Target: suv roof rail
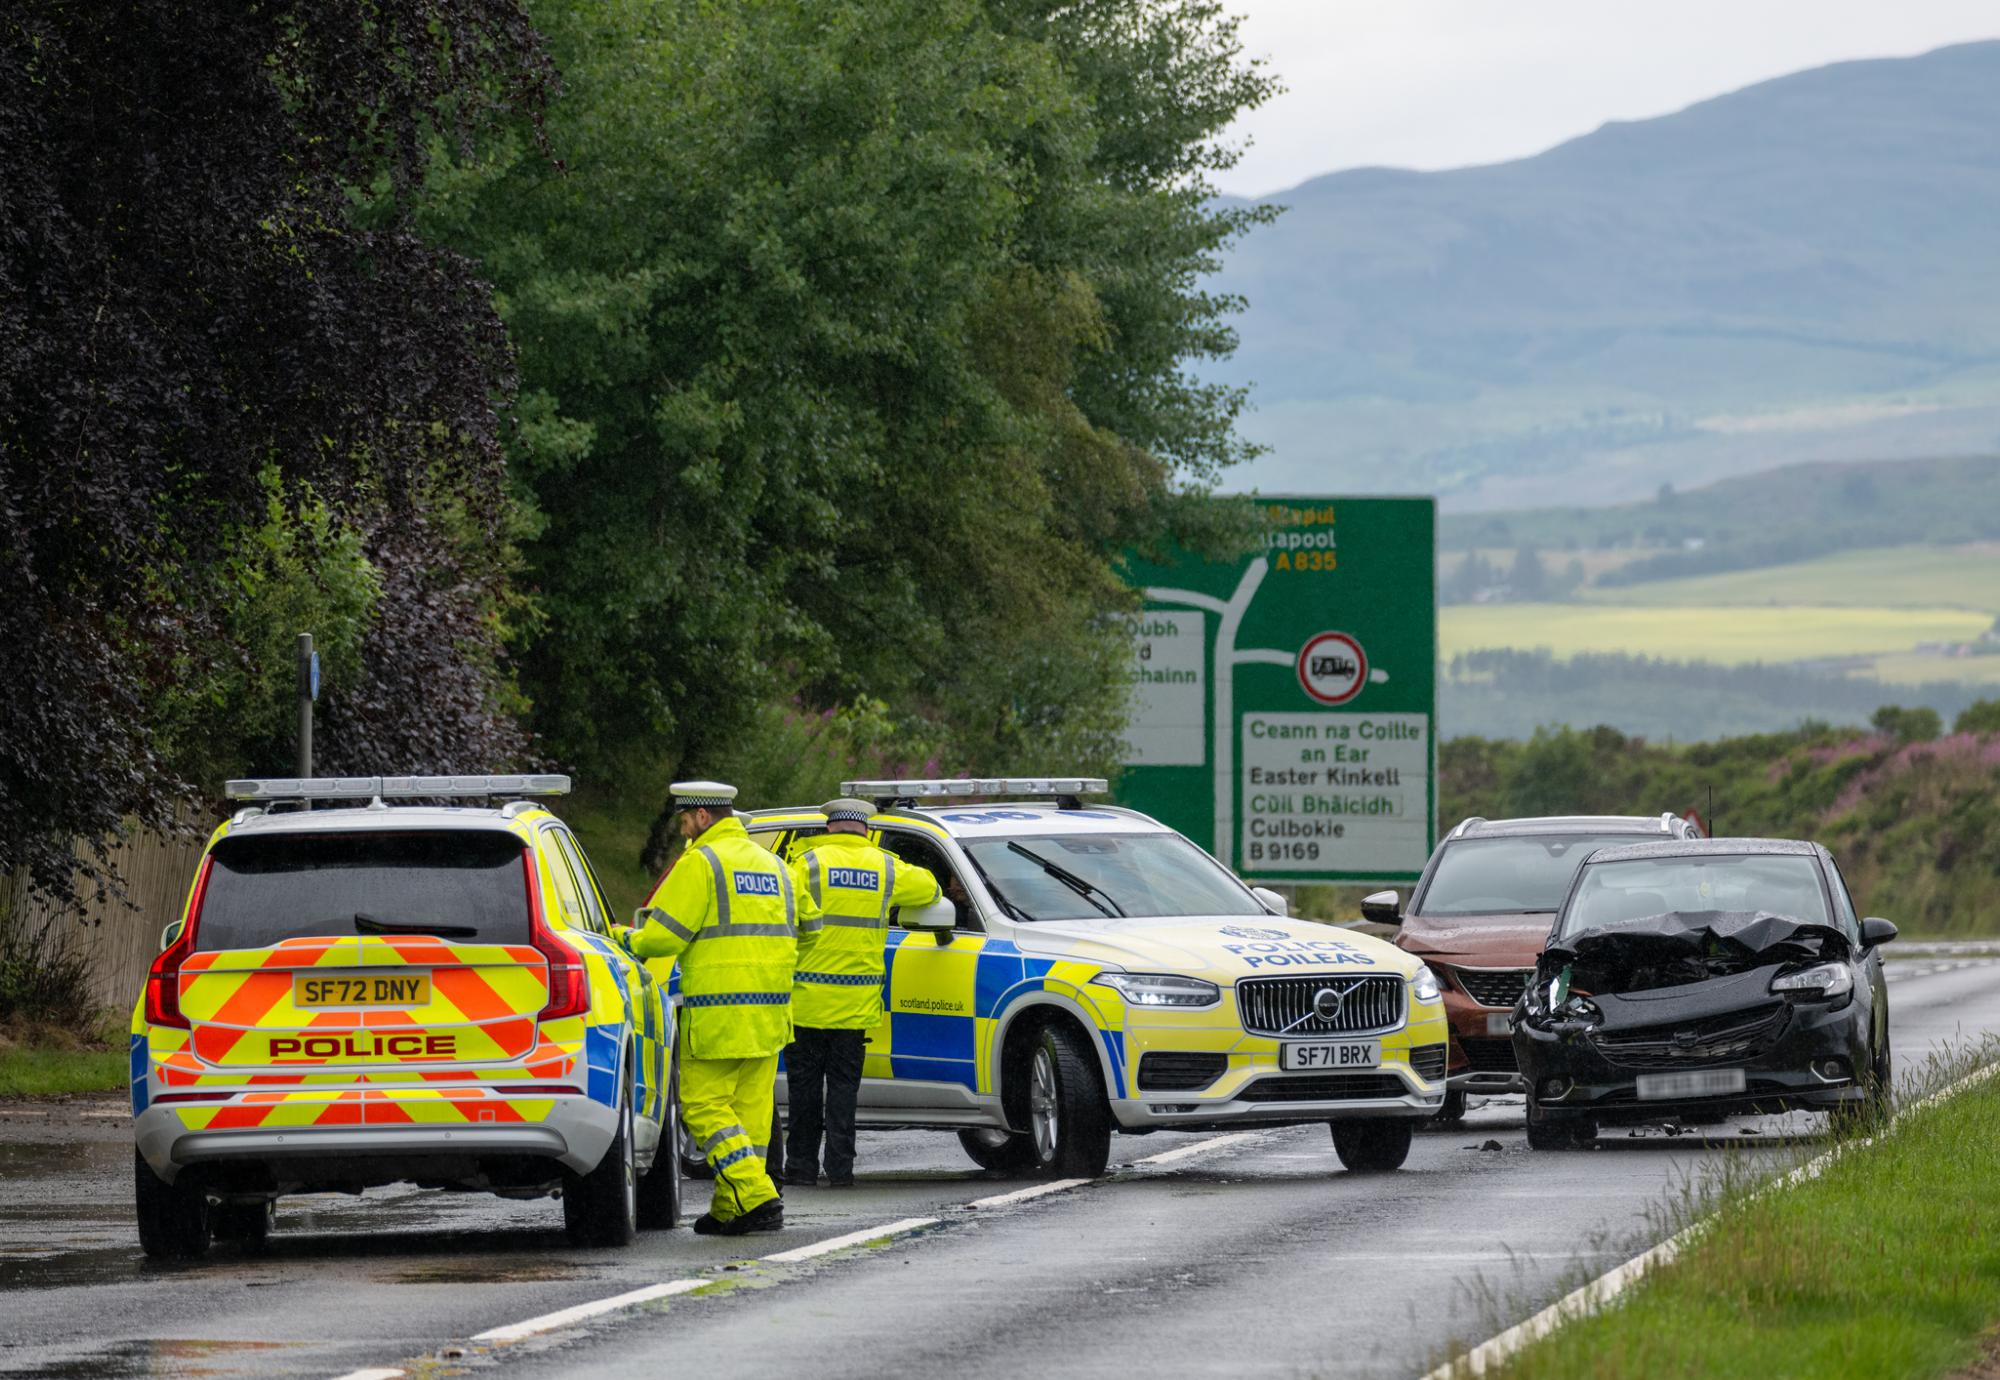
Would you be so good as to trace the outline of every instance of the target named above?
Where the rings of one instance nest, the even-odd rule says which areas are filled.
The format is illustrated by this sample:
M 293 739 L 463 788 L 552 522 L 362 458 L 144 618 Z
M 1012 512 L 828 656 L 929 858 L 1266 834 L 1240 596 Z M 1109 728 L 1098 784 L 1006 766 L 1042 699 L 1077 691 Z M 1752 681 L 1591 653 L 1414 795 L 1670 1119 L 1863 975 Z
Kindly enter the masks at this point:
M 1108 782 L 1105 778 L 1022 777 L 1014 778 L 927 778 L 843 781 L 839 786 L 844 795 L 872 799 L 879 809 L 914 804 L 921 799 L 939 800 L 997 796 L 1055 799 L 1060 809 L 1081 809 L 1081 796 L 1108 794 Z
M 231 800 L 257 801 L 374 800 L 456 798 L 529 797 L 565 795 L 571 791 L 571 778 L 566 775 L 540 774 L 501 775 L 379 776 L 335 778 L 281 778 L 228 780 L 224 795 Z
M 1456 838 L 1473 826 L 1486 823 L 1488 819 L 1478 816 L 1472 816 L 1464 819 L 1449 832 L 1447 838 Z

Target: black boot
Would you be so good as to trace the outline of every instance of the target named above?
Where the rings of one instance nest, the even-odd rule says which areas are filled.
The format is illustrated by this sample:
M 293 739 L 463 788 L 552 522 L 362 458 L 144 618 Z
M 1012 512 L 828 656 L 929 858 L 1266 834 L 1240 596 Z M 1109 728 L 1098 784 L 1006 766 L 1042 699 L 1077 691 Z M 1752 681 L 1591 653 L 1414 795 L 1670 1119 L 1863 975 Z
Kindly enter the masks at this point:
M 783 1205 L 781 1199 L 773 1199 L 737 1217 L 718 1224 L 717 1234 L 731 1236 L 782 1231 L 783 1225 Z M 701 1229 L 698 1221 L 695 1229 Z

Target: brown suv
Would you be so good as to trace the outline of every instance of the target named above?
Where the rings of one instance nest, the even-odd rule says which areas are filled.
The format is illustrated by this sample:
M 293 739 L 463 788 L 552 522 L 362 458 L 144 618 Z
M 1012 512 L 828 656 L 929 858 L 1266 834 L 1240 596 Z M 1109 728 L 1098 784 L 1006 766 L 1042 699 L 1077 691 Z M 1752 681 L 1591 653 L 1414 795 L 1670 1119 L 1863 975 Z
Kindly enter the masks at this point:
M 1600 847 L 1702 837 L 1698 826 L 1669 813 L 1650 817 L 1569 816 L 1505 820 L 1467 819 L 1451 830 L 1432 855 L 1406 910 L 1395 891 L 1376 893 L 1363 900 L 1364 918 L 1399 926 L 1395 944 L 1426 961 L 1439 978 L 1451 1032 L 1447 1096 L 1441 1119 L 1455 1120 L 1463 1115 L 1467 1093 L 1498 1094 L 1523 1090 L 1511 1040 L 1510 1015 L 1524 991 L 1566 891 L 1585 858 Z

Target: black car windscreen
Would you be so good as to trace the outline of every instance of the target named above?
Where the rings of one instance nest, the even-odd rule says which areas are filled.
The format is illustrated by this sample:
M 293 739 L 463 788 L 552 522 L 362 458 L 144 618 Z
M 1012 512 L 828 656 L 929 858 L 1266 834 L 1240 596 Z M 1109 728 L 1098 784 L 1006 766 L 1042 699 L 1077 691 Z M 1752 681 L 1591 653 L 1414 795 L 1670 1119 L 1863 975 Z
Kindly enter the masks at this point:
M 502 830 L 445 830 L 297 833 L 227 837 L 217 844 L 197 927 L 196 948 L 208 951 L 265 947 L 290 938 L 348 936 L 364 933 L 437 933 L 455 942 L 521 944 L 531 942 L 522 840 Z

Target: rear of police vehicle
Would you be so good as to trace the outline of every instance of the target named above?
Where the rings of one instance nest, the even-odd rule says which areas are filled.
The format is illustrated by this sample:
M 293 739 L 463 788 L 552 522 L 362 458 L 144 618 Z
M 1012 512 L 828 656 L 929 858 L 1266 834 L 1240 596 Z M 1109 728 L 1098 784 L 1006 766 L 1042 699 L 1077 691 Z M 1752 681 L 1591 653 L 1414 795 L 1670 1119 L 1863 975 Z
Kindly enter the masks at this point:
M 1407 1155 L 1414 1121 L 1436 1114 L 1445 1092 L 1447 1030 L 1439 989 L 1427 966 L 1389 944 L 1348 930 L 1287 917 L 1282 896 L 1252 889 L 1185 836 L 1138 812 L 1084 801 L 1107 784 L 1090 778 L 846 781 L 842 791 L 878 802 L 869 831 L 887 851 L 935 872 L 949 899 L 923 914 L 890 918 L 884 1018 L 869 1040 L 859 1114 L 861 1124 L 954 1128 L 973 1160 L 988 1168 L 1065 1176 L 1101 1173 L 1114 1129 L 1128 1133 L 1330 1122 L 1337 1156 L 1351 1169 L 1396 1169 Z M 815 810 L 762 811 L 747 820 L 754 837 L 787 855 L 825 826 Z
M 388 805 L 384 799 L 552 795 L 568 788 L 564 777 L 459 777 L 229 783 L 233 795 L 261 800 L 215 831 L 179 921 L 169 927 L 133 1019 L 131 1063 L 141 1241 L 153 1256 L 197 1255 L 209 1239 L 259 1238 L 268 1229 L 274 1198 L 286 1192 L 360 1189 L 397 1181 L 535 1197 L 566 1185 L 577 1194 L 620 1130 L 616 1097 L 590 1097 L 591 1065 L 619 1062 L 586 1056 L 591 998 L 583 945 L 551 926 L 536 862 L 534 823 L 551 818 L 525 798 L 493 809 Z

